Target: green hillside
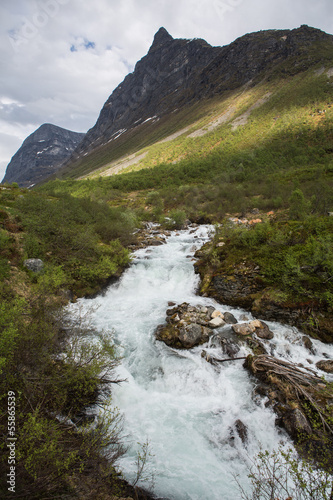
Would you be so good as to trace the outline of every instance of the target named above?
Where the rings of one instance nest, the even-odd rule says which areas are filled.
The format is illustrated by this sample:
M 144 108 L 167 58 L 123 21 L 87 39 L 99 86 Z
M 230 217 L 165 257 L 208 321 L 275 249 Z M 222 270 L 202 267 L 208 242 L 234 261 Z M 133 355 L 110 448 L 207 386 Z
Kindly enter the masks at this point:
M 330 191 L 333 167 L 333 131 L 332 124 L 333 80 L 331 70 L 321 68 L 280 79 L 275 77 L 254 86 L 231 92 L 224 98 L 217 97 L 178 114 L 178 130 L 183 133 L 172 140 L 156 142 L 150 146 L 138 150 L 137 155 L 142 158 L 138 163 L 127 166 L 125 171 L 118 169 L 118 175 L 112 175 L 116 161 L 110 169 L 111 161 L 102 168 L 93 171 L 86 179 L 74 183 L 68 180 L 52 182 L 41 188 L 42 191 L 69 192 L 75 196 L 89 196 L 96 190 L 106 193 L 116 190 L 126 192 L 150 189 L 159 190 L 167 206 L 180 205 L 192 216 L 199 211 L 214 218 L 226 212 L 246 210 L 254 206 L 260 208 L 286 208 L 291 193 L 295 186 L 302 188 L 306 197 L 317 197 L 317 210 L 323 213 L 330 209 Z M 175 115 L 163 124 L 151 125 L 154 135 L 146 134 L 146 141 L 153 141 L 159 133 L 169 136 L 175 132 Z M 93 162 L 93 156 L 88 160 Z

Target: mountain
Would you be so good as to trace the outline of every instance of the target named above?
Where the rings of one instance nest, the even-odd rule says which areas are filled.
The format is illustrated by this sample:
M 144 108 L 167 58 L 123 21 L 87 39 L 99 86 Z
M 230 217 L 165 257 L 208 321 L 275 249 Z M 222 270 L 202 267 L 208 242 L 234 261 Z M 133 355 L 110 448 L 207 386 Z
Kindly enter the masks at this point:
M 176 117 L 186 109 L 217 96 L 222 98 L 232 91 L 246 85 L 252 87 L 262 81 L 276 77 L 283 78 L 297 74 L 319 63 L 323 57 L 323 51 L 332 54 L 333 44 L 333 36 L 316 29 L 305 25 L 293 30 L 269 30 L 244 35 L 226 47 L 212 47 L 202 39 L 175 39 L 163 28 L 159 29 L 147 54 L 136 64 L 135 68 L 114 91 L 103 106 L 96 124 L 86 135 L 59 173 L 60 176 L 76 177 L 108 164 L 113 160 L 127 154 L 133 153 L 178 129 Z M 178 124 L 184 123 L 181 119 Z
M 3 182 L 16 182 L 22 187 L 28 187 L 43 180 L 56 171 L 61 165 L 71 154 L 81 141 L 85 134 L 73 132 L 51 124 L 43 124 L 25 140 L 20 148 L 12 158 L 7 167 Z

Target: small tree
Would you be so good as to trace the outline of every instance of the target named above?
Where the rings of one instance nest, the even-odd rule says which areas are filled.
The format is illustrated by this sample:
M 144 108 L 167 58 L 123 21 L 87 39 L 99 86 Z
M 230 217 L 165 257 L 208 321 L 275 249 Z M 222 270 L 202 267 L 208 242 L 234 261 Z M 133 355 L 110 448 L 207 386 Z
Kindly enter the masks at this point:
M 289 200 L 290 205 L 289 214 L 290 219 L 295 220 L 304 220 L 307 215 L 308 215 L 310 207 L 310 203 L 305 198 L 303 192 L 298 188 L 293 191 Z

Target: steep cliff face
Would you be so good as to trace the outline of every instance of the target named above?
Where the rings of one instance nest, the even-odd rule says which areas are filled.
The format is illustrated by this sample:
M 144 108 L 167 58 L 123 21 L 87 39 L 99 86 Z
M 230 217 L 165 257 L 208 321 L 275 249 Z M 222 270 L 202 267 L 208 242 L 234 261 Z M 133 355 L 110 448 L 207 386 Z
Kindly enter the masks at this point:
M 155 120 L 161 116 L 189 102 L 195 93 L 198 76 L 201 72 L 219 53 L 221 49 L 212 47 L 203 40 L 197 39 L 192 40 L 174 39 L 164 28 L 160 28 L 147 55 L 136 64 L 134 72 L 128 75 L 107 100 L 94 127 L 89 130 L 84 140 L 75 153 L 74 157 L 78 157 L 96 147 L 109 141 L 114 140 L 131 128 L 138 126 L 146 121 Z
M 3 182 L 16 182 L 22 187 L 27 187 L 43 180 L 56 171 L 61 165 L 71 154 L 81 141 L 85 134 L 73 132 L 56 126 L 51 124 L 45 124 L 40 127 L 25 140 L 20 148 L 12 158 L 7 167 Z
M 281 73 L 294 74 L 305 69 L 320 60 L 320 53 L 316 50 L 321 42 L 333 49 L 333 37 L 317 29 L 302 26 L 294 30 L 270 30 L 245 35 L 226 47 L 213 47 L 203 40 L 199 39 L 188 40 L 182 39 L 174 39 L 163 27 L 156 33 L 153 43 L 146 56 L 137 63 L 133 73 L 129 74 L 115 90 L 106 102 L 94 127 L 90 129 L 66 165 L 66 170 L 76 161 L 103 145 L 113 146 L 120 137 L 124 138 L 130 131 L 141 128 L 143 124 L 156 122 L 165 115 L 192 103 L 261 79 L 280 68 Z

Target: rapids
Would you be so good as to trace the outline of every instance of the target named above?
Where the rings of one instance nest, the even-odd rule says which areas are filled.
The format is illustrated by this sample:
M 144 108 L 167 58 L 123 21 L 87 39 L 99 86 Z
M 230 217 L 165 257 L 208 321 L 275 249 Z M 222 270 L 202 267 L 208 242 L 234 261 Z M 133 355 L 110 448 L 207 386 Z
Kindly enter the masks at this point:
M 124 414 L 125 424 L 124 433 L 128 451 L 120 462 L 120 468 L 128 481 L 133 483 L 136 473 L 136 456 L 141 444 L 149 440 L 148 472 L 155 476 L 154 492 L 157 497 L 173 500 L 236 500 L 241 498 L 234 475 L 246 489 L 249 460 L 262 448 L 269 450 L 277 448 L 280 441 L 291 444 L 286 434 L 275 427 L 275 416 L 272 410 L 265 407 L 264 400 L 253 397 L 254 383 L 240 361 L 227 362 L 218 367 L 214 367 L 201 358 L 202 346 L 186 351 L 175 351 L 155 339 L 154 332 L 158 324 L 164 323 L 169 300 L 177 304 L 185 302 L 195 305 L 213 305 L 223 311 L 231 311 L 238 320 L 245 311 L 217 304 L 214 300 L 195 295 L 199 279 L 194 272 L 192 261 L 194 253 L 210 236 L 211 227 L 202 226 L 194 230 L 173 232 L 164 245 L 138 250 L 134 255 L 133 262 L 118 283 L 111 285 L 104 294 L 92 299 L 81 299 L 72 308 L 96 308 L 91 319 L 97 328 L 110 331 L 123 359 L 117 370 L 118 377 L 127 381 L 112 388 L 113 403 Z M 301 343 L 301 334 L 296 329 L 267 321 L 275 335 L 274 339 L 266 342 L 274 356 L 311 367 L 326 355 L 333 356 L 333 348 L 314 340 L 315 354 L 310 354 Z M 236 420 L 241 420 L 248 428 L 248 442 L 244 445 L 234 428 Z M 205 350 L 216 357 L 221 357 L 220 350 L 204 346 Z M 243 348 L 239 356 L 247 355 L 250 351 Z M 146 488 L 149 483 L 138 483 Z

